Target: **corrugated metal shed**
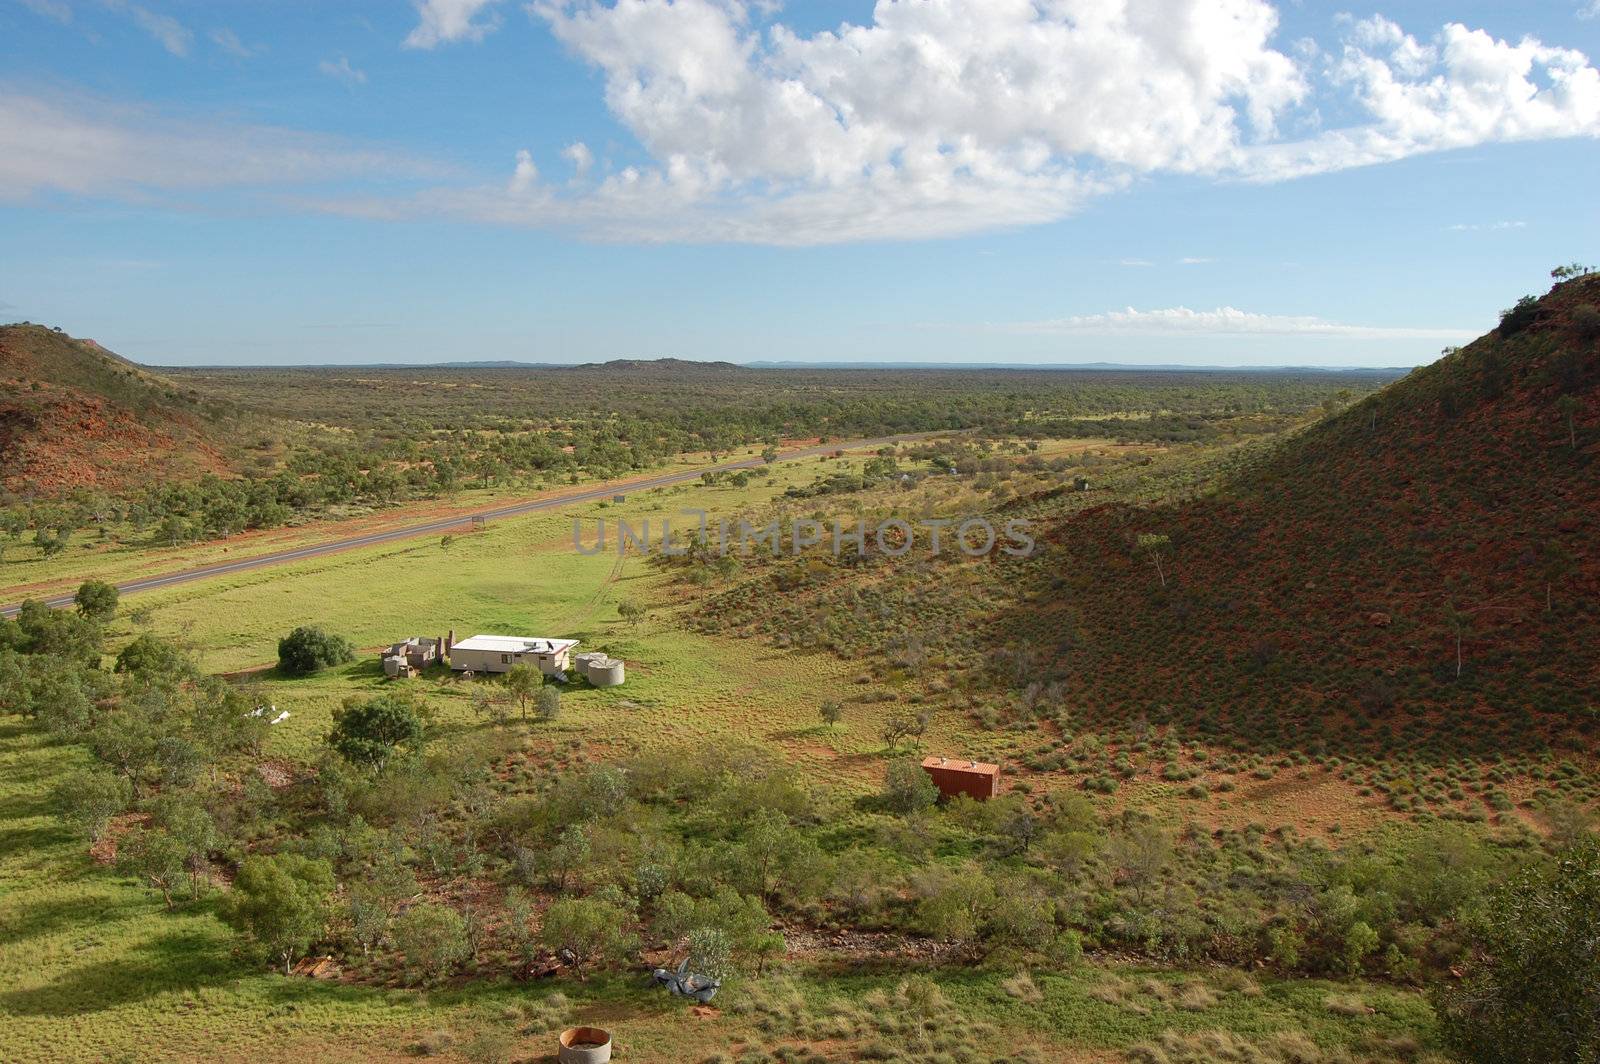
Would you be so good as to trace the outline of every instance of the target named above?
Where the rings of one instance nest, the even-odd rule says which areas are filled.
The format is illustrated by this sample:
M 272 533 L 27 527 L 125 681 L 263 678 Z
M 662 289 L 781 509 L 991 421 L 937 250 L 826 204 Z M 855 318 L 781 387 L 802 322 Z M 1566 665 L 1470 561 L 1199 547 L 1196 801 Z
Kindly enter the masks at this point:
M 999 794 L 999 765 L 971 760 L 931 756 L 924 759 L 922 766 L 928 773 L 942 796 L 949 798 L 965 794 L 977 800 L 986 800 Z

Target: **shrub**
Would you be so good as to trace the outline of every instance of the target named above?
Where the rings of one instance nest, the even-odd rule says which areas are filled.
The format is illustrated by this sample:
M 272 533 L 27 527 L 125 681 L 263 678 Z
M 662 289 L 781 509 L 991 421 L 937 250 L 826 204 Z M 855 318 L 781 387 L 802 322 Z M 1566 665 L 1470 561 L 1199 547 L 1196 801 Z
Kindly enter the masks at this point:
M 354 651 L 347 639 L 329 634 L 315 626 L 303 626 L 295 629 L 278 643 L 279 669 L 291 676 L 309 675 L 329 666 L 354 660 Z
M 1514 306 L 1502 312 L 1499 327 L 1500 334 L 1504 337 L 1510 337 L 1527 329 L 1537 321 L 1539 313 L 1539 304 L 1537 299 L 1531 295 L 1522 297 Z
M 424 903 L 412 907 L 395 920 L 391 932 L 396 948 L 402 953 L 408 974 L 425 981 L 436 981 L 447 975 L 471 955 L 465 919 L 453 909 L 443 905 Z
M 886 768 L 883 792 L 884 806 L 891 811 L 907 815 L 932 807 L 937 801 L 938 791 L 929 775 L 915 759 L 906 758 L 893 761 Z
M 74 601 L 80 615 L 88 619 L 102 622 L 109 621 L 116 613 L 119 595 L 117 587 L 102 581 L 90 580 L 83 583 L 77 590 Z
M 349 762 L 380 771 L 398 753 L 419 748 L 423 740 L 424 725 L 416 706 L 406 698 L 394 695 L 383 695 L 367 701 L 351 700 L 333 714 L 334 727 L 327 737 L 328 744 Z
M 1483 907 L 1474 927 L 1479 959 L 1460 988 L 1444 990 L 1438 999 L 1444 1043 L 1464 1060 L 1482 1064 L 1526 1064 L 1583 1061 L 1592 1057 L 1593 1046 L 1600 1043 L 1600 1014 L 1593 1005 L 1600 997 L 1600 956 L 1592 946 L 1600 937 L 1600 840 L 1591 839 L 1565 853 L 1552 865 L 1525 870 Z
M 1590 304 L 1584 304 L 1575 308 L 1571 316 L 1573 331 L 1580 340 L 1587 342 L 1593 342 L 1600 339 L 1600 308 Z

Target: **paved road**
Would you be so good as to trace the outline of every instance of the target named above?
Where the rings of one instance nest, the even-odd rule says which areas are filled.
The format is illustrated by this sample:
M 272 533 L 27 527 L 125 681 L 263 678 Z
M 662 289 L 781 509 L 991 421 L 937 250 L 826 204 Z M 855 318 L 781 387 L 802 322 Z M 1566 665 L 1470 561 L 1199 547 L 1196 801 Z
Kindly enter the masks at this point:
M 703 472 L 759 467 L 764 463 L 757 457 L 666 475 L 587 489 L 484 511 L 431 521 L 309 546 L 139 579 L 118 585 L 119 593 L 126 595 L 321 556 L 352 549 L 438 533 L 462 527 L 473 518 L 500 519 L 699 479 Z M 924 432 L 826 444 L 785 452 L 778 461 L 790 461 L 827 454 L 836 450 L 876 447 L 922 439 L 941 434 Z M 73 604 L 73 594 L 63 594 L 40 600 L 53 609 Z M 15 616 L 21 603 L 0 607 L 0 616 Z

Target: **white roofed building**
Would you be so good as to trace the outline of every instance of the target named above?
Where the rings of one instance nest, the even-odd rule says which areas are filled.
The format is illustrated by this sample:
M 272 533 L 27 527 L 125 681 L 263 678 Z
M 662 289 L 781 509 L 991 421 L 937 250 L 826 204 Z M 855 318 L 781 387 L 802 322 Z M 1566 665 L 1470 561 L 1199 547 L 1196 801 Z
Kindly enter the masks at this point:
M 571 667 L 570 658 L 572 649 L 578 645 L 578 640 L 535 637 L 492 635 L 479 634 L 452 644 L 449 651 L 450 665 L 453 671 L 471 671 L 477 673 L 503 673 L 520 664 L 536 666 L 547 675 L 563 673 Z

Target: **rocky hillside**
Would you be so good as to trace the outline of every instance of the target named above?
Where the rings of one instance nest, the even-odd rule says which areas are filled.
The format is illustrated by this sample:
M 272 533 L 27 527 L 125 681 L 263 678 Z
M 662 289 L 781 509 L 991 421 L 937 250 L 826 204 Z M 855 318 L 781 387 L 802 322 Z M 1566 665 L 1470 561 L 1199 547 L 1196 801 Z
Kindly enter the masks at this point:
M 149 483 L 156 478 L 180 478 L 228 470 L 219 421 L 226 412 L 88 340 L 77 340 L 42 325 L 0 326 L 0 485 L 13 494 L 51 495 L 80 486 L 116 492 Z
M 1295 743 L 1334 751 L 1375 752 L 1414 742 L 1487 752 L 1578 739 L 1600 709 L 1600 275 L 1561 284 L 1542 300 L 1520 303 L 1497 330 L 1310 429 L 1209 496 L 1161 508 L 1108 507 L 1056 523 L 1049 535 L 1048 581 L 994 621 L 997 638 L 1042 650 L 1067 702 L 1101 718 L 1148 715 L 1253 744 Z

